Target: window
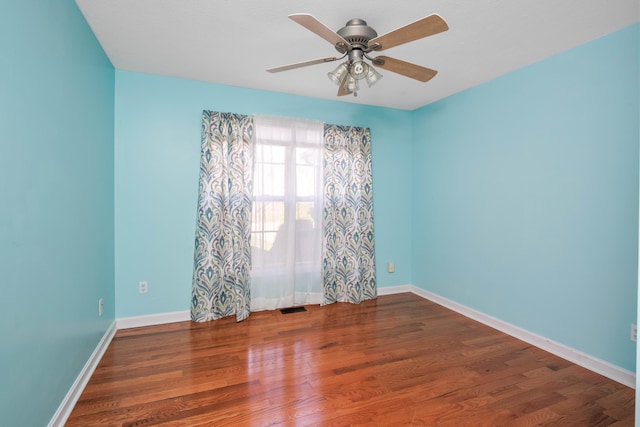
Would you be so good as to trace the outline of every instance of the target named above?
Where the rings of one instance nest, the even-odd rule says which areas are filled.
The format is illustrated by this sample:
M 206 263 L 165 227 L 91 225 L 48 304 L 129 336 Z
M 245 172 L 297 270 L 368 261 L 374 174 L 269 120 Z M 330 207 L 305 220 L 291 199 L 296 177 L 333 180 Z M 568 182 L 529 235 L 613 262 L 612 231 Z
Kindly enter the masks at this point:
M 270 309 L 304 303 L 321 303 L 308 296 L 309 292 L 320 294 L 320 272 L 322 233 L 322 154 L 323 126 L 321 122 L 263 117 L 256 117 L 254 122 L 256 139 L 255 151 L 252 232 L 252 311 L 263 303 L 259 295 L 273 300 L 262 309 Z
M 293 220 L 295 224 L 297 263 L 311 262 L 312 252 L 305 247 L 305 234 L 320 223 L 317 189 L 320 169 L 318 155 L 321 147 L 307 145 L 303 142 L 293 145 L 274 140 L 266 141 L 256 147 L 255 160 L 252 232 L 252 246 L 256 260 L 262 260 L 267 265 L 282 265 L 285 259 L 282 255 L 283 245 L 287 244 L 287 225 Z

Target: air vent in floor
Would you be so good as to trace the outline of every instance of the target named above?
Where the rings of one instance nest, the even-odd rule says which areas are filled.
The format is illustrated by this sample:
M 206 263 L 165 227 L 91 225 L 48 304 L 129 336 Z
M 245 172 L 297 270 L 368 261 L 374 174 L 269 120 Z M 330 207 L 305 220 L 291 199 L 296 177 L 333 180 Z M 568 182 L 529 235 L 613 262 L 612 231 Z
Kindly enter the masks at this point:
M 280 310 L 282 314 L 287 314 L 299 312 L 303 312 L 307 311 L 305 307 L 303 306 L 299 306 L 301 307 L 293 307 L 281 309 Z

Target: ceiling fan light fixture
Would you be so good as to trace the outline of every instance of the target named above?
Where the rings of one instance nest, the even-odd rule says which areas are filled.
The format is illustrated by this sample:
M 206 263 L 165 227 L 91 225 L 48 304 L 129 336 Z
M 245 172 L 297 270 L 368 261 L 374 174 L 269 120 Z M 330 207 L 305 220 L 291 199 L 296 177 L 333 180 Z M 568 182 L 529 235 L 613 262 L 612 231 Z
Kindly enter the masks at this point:
M 378 72 L 374 68 L 370 66 L 369 69 L 368 73 L 366 77 L 366 81 L 369 88 L 371 87 L 379 81 L 383 76 L 383 75 Z
M 347 63 L 346 62 L 341 64 L 337 67 L 331 72 L 328 73 L 328 75 L 329 79 L 337 85 L 339 86 L 342 82 L 344 78 L 348 71 Z

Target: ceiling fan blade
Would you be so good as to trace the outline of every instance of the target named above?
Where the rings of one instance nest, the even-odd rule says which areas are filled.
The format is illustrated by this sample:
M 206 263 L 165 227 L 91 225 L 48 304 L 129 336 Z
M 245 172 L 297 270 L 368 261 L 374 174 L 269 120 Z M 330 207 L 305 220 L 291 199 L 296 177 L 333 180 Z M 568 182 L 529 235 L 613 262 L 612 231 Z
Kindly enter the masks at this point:
M 318 64 L 323 63 L 332 62 L 341 59 L 336 57 L 330 57 L 326 58 L 323 58 L 301 62 L 286 65 L 267 69 L 267 71 L 271 73 L 275 73 L 289 70 Z
M 347 89 L 347 87 L 348 73 L 344 75 L 338 90 L 337 96 L 342 96 L 347 95 L 353 93 Z
M 446 22 L 438 14 L 433 14 L 370 40 L 368 46 L 377 51 L 391 48 L 399 45 L 443 32 L 449 28 Z M 376 43 L 379 47 L 374 46 Z
M 335 46 L 342 43 L 346 48 L 350 44 L 342 37 L 311 15 L 307 13 L 300 13 L 288 15 L 289 18 L 326 40 Z
M 378 56 L 371 61 L 378 67 L 424 82 L 428 81 L 434 77 L 437 73 L 437 71 L 411 63 L 385 56 Z

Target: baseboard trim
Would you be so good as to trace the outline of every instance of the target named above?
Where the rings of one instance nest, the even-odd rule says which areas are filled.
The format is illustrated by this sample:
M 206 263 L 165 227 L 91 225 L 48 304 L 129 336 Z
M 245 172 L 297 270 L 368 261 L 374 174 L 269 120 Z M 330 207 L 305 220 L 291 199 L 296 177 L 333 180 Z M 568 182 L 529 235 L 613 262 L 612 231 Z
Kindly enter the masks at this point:
M 60 427 L 64 425 L 92 375 L 114 336 L 117 330 L 115 320 L 109 327 L 94 350 L 58 408 L 48 425 L 50 427 Z
M 117 329 L 126 329 L 140 327 L 157 325 L 185 321 L 191 321 L 190 310 L 186 310 L 182 311 L 164 313 L 121 318 L 116 319 Z
M 569 361 L 606 377 L 634 389 L 636 388 L 636 374 L 630 371 L 567 346 L 521 328 L 443 297 L 412 285 L 404 285 L 378 289 L 378 294 L 382 295 L 405 292 L 409 292 L 431 301 L 474 320 L 521 340 Z
M 414 290 L 415 287 L 411 285 L 395 285 L 397 286 L 383 287 L 377 289 L 377 294 L 380 296 L 395 294 L 402 293 L 415 293 Z

